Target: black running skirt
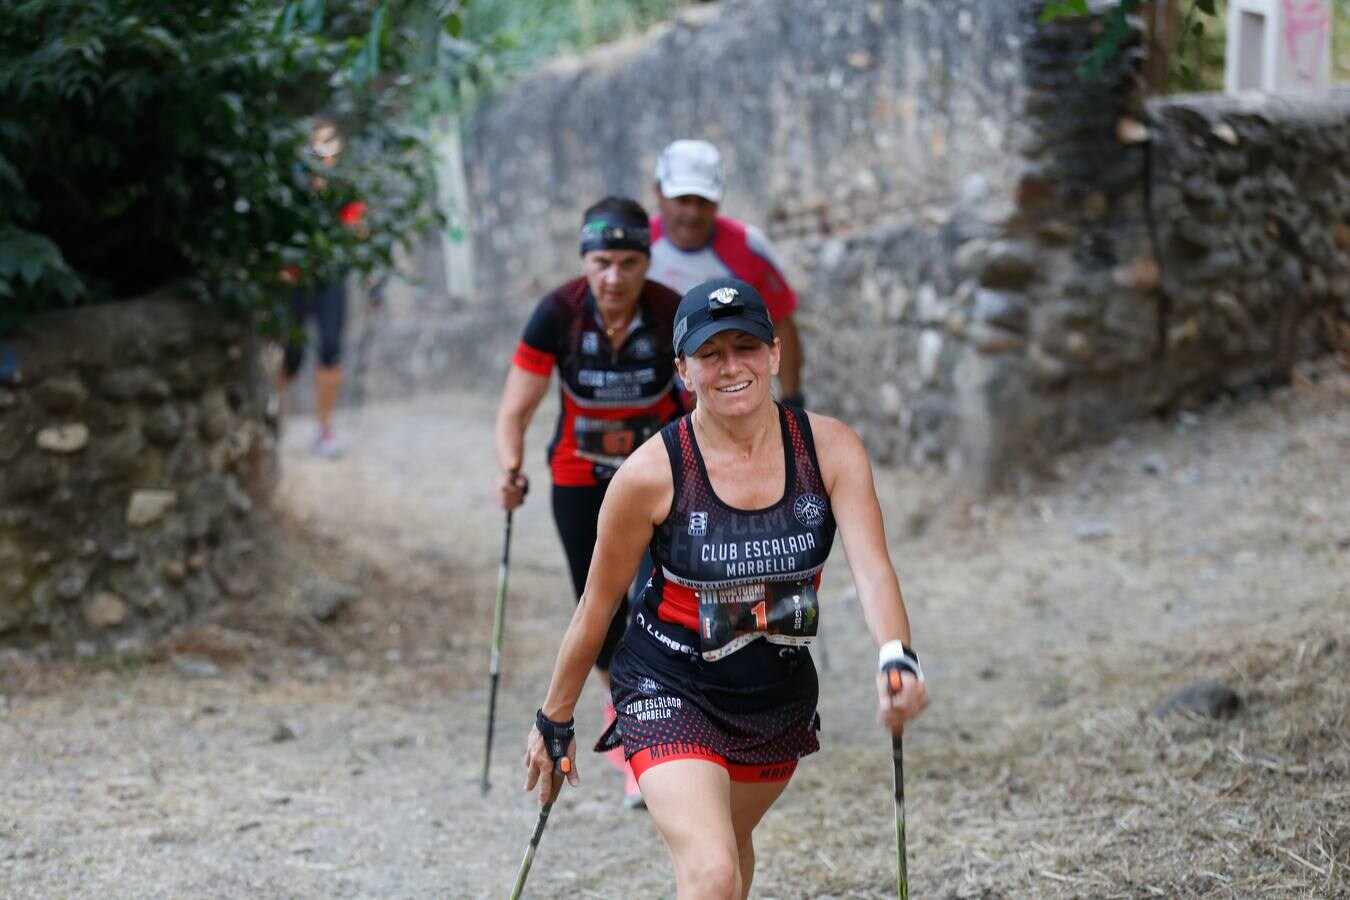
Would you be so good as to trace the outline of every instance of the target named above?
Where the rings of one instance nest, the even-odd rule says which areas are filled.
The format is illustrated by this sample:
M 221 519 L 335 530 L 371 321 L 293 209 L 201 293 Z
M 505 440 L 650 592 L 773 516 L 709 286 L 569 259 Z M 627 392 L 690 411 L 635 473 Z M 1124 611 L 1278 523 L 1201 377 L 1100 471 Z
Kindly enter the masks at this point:
M 809 651 L 757 640 L 717 662 L 706 662 L 689 651 L 697 647 L 698 634 L 673 623 L 656 621 L 649 607 L 640 605 L 611 662 L 610 675 L 616 721 L 600 740 L 597 751 L 622 744 L 627 759 L 639 751 L 665 745 L 697 745 L 733 764 L 759 766 L 793 761 L 818 750 L 818 678 Z

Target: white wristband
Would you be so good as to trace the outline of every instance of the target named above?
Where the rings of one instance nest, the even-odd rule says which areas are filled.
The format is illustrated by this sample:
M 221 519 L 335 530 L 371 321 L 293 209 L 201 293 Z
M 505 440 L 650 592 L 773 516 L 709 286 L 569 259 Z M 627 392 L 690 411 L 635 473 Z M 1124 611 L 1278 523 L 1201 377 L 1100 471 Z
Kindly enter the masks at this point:
M 883 644 L 879 651 L 878 664 L 879 670 L 884 670 L 888 665 L 893 664 L 913 673 L 920 682 L 924 682 L 924 675 L 917 655 L 900 640 L 891 640 Z

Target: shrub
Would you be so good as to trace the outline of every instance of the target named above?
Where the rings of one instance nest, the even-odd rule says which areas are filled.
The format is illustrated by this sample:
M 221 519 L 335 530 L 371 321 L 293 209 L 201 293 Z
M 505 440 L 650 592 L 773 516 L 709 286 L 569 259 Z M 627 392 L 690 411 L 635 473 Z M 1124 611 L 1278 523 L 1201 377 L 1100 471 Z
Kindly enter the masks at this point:
M 421 140 L 396 115 L 414 69 L 427 62 L 426 36 L 434 49 L 445 27 L 457 33 L 459 2 L 358 2 L 327 5 L 320 0 L 281 3 L 248 0 L 21 0 L 0 5 L 0 332 L 38 310 L 130 297 L 173 282 L 187 286 L 205 301 L 244 311 L 270 309 L 288 289 L 277 276 L 289 267 L 304 283 L 316 283 L 342 271 L 387 265 L 396 242 L 430 224 L 430 183 Z M 305 115 L 328 110 L 346 136 L 346 148 L 331 170 L 306 151 L 311 133 Z M 360 227 L 345 227 L 338 216 L 358 199 L 369 205 Z

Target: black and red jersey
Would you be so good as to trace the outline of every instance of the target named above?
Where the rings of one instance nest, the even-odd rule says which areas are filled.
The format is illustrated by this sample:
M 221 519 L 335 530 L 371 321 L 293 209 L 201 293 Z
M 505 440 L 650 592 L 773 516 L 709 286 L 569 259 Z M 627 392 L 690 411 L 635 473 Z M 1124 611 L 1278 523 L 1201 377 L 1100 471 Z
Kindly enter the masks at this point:
M 607 481 L 621 463 L 636 447 L 684 411 L 676 377 L 672 339 L 673 321 L 680 296 L 658 283 L 646 281 L 638 302 L 638 313 L 623 343 L 615 350 L 600 320 L 595 301 L 584 276 L 566 283 L 544 297 L 536 307 L 513 357 L 513 364 L 528 372 L 548 377 L 556 365 L 560 376 L 562 414 L 547 451 L 554 483 L 563 487 L 591 486 Z
M 822 477 L 806 412 L 779 404 L 778 409 L 785 455 L 785 483 L 782 497 L 771 506 L 754 511 L 730 507 L 715 495 L 693 432 L 692 419 L 688 415 L 662 429 L 662 435 L 672 467 L 675 491 L 669 516 L 655 530 L 651 546 L 655 568 L 645 601 L 659 619 L 702 633 L 709 623 L 700 620 L 700 598 L 706 606 L 709 595 L 745 593 L 747 597 L 761 586 L 771 605 L 776 586 L 805 585 L 816 588 L 837 529 Z M 706 652 L 710 642 L 711 635 L 701 634 Z M 809 633 L 814 634 L 814 623 L 807 623 Z

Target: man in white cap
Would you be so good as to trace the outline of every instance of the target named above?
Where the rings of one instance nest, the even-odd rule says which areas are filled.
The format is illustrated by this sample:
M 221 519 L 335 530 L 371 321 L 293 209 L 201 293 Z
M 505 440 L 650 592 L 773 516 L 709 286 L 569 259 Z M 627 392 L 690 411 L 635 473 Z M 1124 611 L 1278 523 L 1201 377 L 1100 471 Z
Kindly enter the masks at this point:
M 712 144 L 701 140 L 675 140 L 664 149 L 658 160 L 654 177 L 659 214 L 651 220 L 651 259 L 648 277 L 684 295 L 691 287 L 714 278 L 735 277 L 755 286 L 765 303 L 782 346 L 778 378 L 782 402 L 799 407 L 805 404 L 800 382 L 801 354 L 798 333 L 792 317 L 798 299 L 783 276 L 766 237 L 758 228 L 718 214 L 726 180 L 720 154 Z

